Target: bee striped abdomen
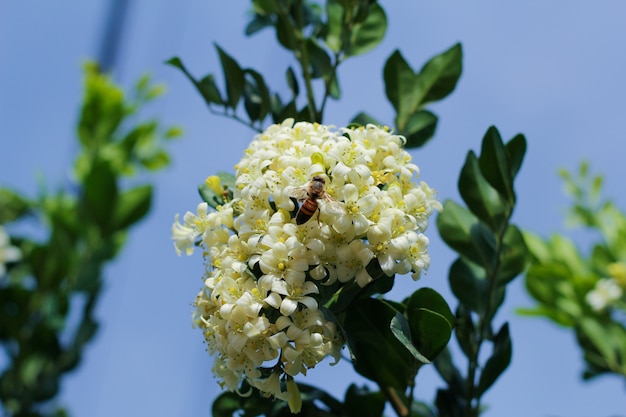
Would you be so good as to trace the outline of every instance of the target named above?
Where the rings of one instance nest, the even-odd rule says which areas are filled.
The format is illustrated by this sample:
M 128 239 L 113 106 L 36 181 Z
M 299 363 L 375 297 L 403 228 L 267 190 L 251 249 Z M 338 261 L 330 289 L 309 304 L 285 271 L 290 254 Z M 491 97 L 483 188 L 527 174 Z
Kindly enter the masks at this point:
M 308 198 L 301 205 L 296 215 L 296 224 L 300 225 L 305 223 L 311 218 L 318 208 L 318 204 L 316 200 Z

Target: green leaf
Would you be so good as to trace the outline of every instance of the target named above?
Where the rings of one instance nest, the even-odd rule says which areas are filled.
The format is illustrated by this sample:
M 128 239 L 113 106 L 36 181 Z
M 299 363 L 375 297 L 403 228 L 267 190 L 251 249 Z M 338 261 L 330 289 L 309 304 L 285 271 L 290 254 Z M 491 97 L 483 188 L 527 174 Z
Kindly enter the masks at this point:
M 434 363 L 435 368 L 452 392 L 458 397 L 464 397 L 466 386 L 465 381 L 459 370 L 453 362 L 449 349 L 444 348 L 440 354 L 435 358 Z
M 390 327 L 392 320 L 397 314 L 396 310 L 383 301 L 369 298 L 355 301 L 346 312 L 343 327 L 351 342 L 350 347 L 355 357 L 354 366 L 355 370 L 362 375 L 380 384 L 392 387 L 403 391 L 413 378 L 416 362 L 412 355 L 398 339 L 393 334 Z
M 225 103 L 217 86 L 213 75 L 209 74 L 201 79 L 199 83 L 196 83 L 196 87 L 204 99 L 207 104 L 216 103 L 214 104 L 222 105 Z
M 404 131 L 410 115 L 415 111 L 418 103 L 417 91 L 414 87 L 415 83 L 415 73 L 399 51 L 395 50 L 386 61 L 383 72 L 385 84 L 385 91 L 388 99 L 393 106 L 397 113 L 396 123 L 398 128 L 402 131 Z
M 384 124 L 380 122 L 376 119 L 368 114 L 364 113 L 365 112 L 360 112 L 353 118 L 349 125 L 350 126 L 354 125 L 361 126 L 365 126 L 369 124 L 373 124 L 379 126 L 383 126 Z
M 411 295 L 407 302 L 406 314 L 407 316 L 413 343 L 422 354 L 431 360 L 435 358 L 447 344 L 451 336 L 455 319 L 449 307 L 441 295 L 429 288 L 422 288 Z
M 232 417 L 234 412 L 241 409 L 241 403 L 243 398 L 236 393 L 232 392 L 223 392 L 215 399 L 212 405 L 212 417 Z
M 505 145 L 505 151 L 507 158 L 509 166 L 510 172 L 512 178 L 516 177 L 516 176 L 520 169 L 526 152 L 527 146 L 525 137 L 521 134 L 518 134 Z
M 84 148 L 94 151 L 110 142 L 111 137 L 129 111 L 124 99 L 124 93 L 118 86 L 114 84 L 106 74 L 100 73 L 96 65 L 87 64 L 85 72 L 84 94 L 77 131 L 81 143 Z
M 422 106 L 427 103 L 440 100 L 445 97 L 453 91 L 462 72 L 462 49 L 461 44 L 457 43 L 453 47 L 430 59 L 422 68 L 417 76 L 417 88 L 419 92 L 418 104 Z
M 496 280 L 499 285 L 503 286 L 507 284 L 518 275 L 522 273 L 526 267 L 528 258 L 528 253 L 522 232 L 514 225 L 509 225 L 506 230 L 502 244 L 503 248 L 500 254 L 500 264 Z
M 251 121 L 263 120 L 266 117 L 270 110 L 270 94 L 263 77 L 256 71 L 251 69 L 247 69 L 243 72 L 249 77 L 246 78 L 245 89 L 244 102 L 247 113 Z
M 170 157 L 168 152 L 162 149 L 160 149 L 155 152 L 151 154 L 140 159 L 142 166 L 149 170 L 154 171 L 162 169 L 170 164 Z
M 114 211 L 118 195 L 118 191 L 116 177 L 111 166 L 108 162 L 96 159 L 93 163 L 83 183 L 83 204 L 85 211 L 85 215 L 90 217 L 96 225 L 103 229 L 108 230 Z
M 405 131 L 401 132 L 407 138 L 406 148 L 415 148 L 423 146 L 429 139 L 433 137 L 437 125 L 438 119 L 434 113 L 426 110 L 420 110 L 411 115 L 408 121 Z
M 461 258 L 457 258 L 450 268 L 449 275 L 450 286 L 453 293 L 463 306 L 482 315 L 484 314 L 488 297 L 488 290 L 489 286 L 487 277 L 484 270 L 475 264 Z
M 295 50 L 298 45 L 295 34 L 295 29 L 291 24 L 288 17 L 287 17 L 282 14 L 278 14 L 276 24 L 275 22 L 276 34 L 277 38 L 280 44 L 284 47 L 289 50 Z
M 273 21 L 270 17 L 259 14 L 255 14 L 252 20 L 248 24 L 245 29 L 245 35 L 250 36 L 260 31 L 265 28 L 273 26 Z
M 380 392 L 373 392 L 368 389 L 367 386 L 359 387 L 354 384 L 351 384 L 346 391 L 344 403 L 344 409 L 348 417 L 380 417 L 384 410 L 386 401 L 384 395 Z
M 473 357 L 476 353 L 478 346 L 476 340 L 476 328 L 473 322 L 471 311 L 464 303 L 460 303 L 457 308 L 456 315 L 455 335 L 458 343 L 466 357 Z
M 338 1 L 334 0 L 330 0 L 326 2 L 326 12 L 327 18 L 324 42 L 329 49 L 336 53 L 340 52 L 342 48 L 342 35 L 344 28 L 344 9 Z
M 413 340 L 407 319 L 403 315 L 398 312 L 391 321 L 390 328 L 393 334 L 412 355 L 418 361 L 425 364 L 431 363 L 429 359 L 417 350 L 412 341 Z M 421 341 L 418 336 L 416 339 Z
M 294 99 L 298 96 L 299 92 L 299 87 L 295 73 L 292 67 L 288 67 L 288 68 L 285 75 L 286 77 L 287 83 L 289 88 L 292 93 L 292 98 Z
M 255 13 L 265 16 L 265 15 L 269 15 L 278 11 L 278 3 L 274 0 L 253 0 L 252 2 Z
M 493 344 L 493 351 L 491 356 L 487 361 L 481 373 L 478 387 L 479 395 L 487 391 L 510 364 L 512 353 L 511 339 L 509 333 L 508 323 L 505 323 L 494 337 Z
M 326 78 L 330 77 L 332 71 L 331 62 L 331 58 L 323 48 L 322 49 L 315 40 L 311 38 L 307 40 L 305 47 L 306 47 L 310 66 L 309 72 L 312 78 L 319 78 L 323 77 Z
M 181 70 L 186 77 L 190 80 L 196 89 L 201 95 L 207 104 L 214 103 L 220 105 L 224 103 L 220 93 L 215 83 L 213 75 L 207 75 L 199 82 L 194 78 L 184 65 L 181 59 L 177 57 L 173 57 L 166 61 L 165 63 Z
M 235 109 L 244 91 L 245 81 L 244 76 L 244 72 L 236 61 L 216 44 L 214 45 L 218 52 L 223 72 L 226 85 L 227 97 L 227 103 L 231 108 Z
M 463 199 L 472 213 L 489 226 L 494 233 L 499 233 L 506 223 L 512 208 L 486 180 L 480 170 L 479 161 L 474 152 L 469 151 L 459 177 L 458 184 L 459 191 Z
M 481 153 L 479 160 L 481 170 L 485 178 L 493 188 L 497 190 L 504 199 L 508 201 L 512 207 L 515 203 L 515 195 L 513 187 L 513 180 L 512 171 L 515 171 L 509 164 L 507 155 L 500 135 L 497 129 L 492 125 L 486 133 L 483 139 Z
M 148 185 L 143 185 L 128 190 L 120 194 L 117 199 L 113 216 L 112 226 L 114 230 L 122 230 L 129 227 L 143 218 L 150 211 L 152 196 L 152 186 Z
M 376 47 L 384 38 L 387 27 L 387 19 L 383 9 L 377 2 L 370 5 L 367 16 L 364 21 L 356 24 L 351 31 L 348 45 L 346 49 L 346 56 L 354 56 L 366 53 Z
M 496 252 L 496 244 L 495 237 L 491 231 L 485 226 L 471 213 L 467 209 L 448 199 L 444 204 L 444 210 L 438 215 L 437 224 L 442 239 L 453 249 L 466 258 L 489 271 L 493 270 L 493 265 Z

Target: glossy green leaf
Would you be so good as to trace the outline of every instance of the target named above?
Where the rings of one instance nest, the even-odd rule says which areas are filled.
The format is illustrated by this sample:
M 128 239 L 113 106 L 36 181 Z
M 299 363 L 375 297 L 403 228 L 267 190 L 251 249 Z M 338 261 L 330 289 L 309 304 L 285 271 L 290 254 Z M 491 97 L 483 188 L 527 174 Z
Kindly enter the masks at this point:
M 411 354 L 418 361 L 425 364 L 430 363 L 429 359 L 417 350 L 417 349 L 413 343 L 414 338 L 412 336 L 408 321 L 403 315 L 398 312 L 391 321 L 390 328 L 393 334 L 396 338 Z M 420 337 L 422 334 L 415 336 L 415 340 L 423 341 Z M 421 344 L 427 346 L 426 342 Z M 417 316 L 419 312 L 414 315 Z
M 390 327 L 392 320 L 397 314 L 396 310 L 383 301 L 369 298 L 355 301 L 346 312 L 343 326 L 344 330 L 349 336 L 351 340 L 351 350 L 355 356 L 354 367 L 358 373 L 380 384 L 403 390 L 407 387 L 408 382 L 412 379 L 416 363 L 412 355 L 393 334 Z
M 326 78 L 330 77 L 331 71 L 331 59 L 327 52 L 313 39 L 309 38 L 306 42 L 306 48 L 309 60 L 310 68 L 309 72 L 312 78 L 319 78 L 323 77 Z
M 292 98 L 294 99 L 298 96 L 299 92 L 299 87 L 296 75 L 292 67 L 288 67 L 288 68 L 285 75 L 287 82 L 289 88 L 292 93 Z
M 190 80 L 196 89 L 201 95 L 207 104 L 215 103 L 216 104 L 223 104 L 224 102 L 216 85 L 213 75 L 208 75 L 198 82 L 191 74 L 184 65 L 181 59 L 177 57 L 172 57 L 164 63 L 175 67 L 182 71 L 185 76 Z
M 435 291 L 429 288 L 422 288 L 411 295 L 407 302 L 406 313 L 413 343 L 419 352 L 431 360 L 435 358 L 447 344 L 451 336 L 455 320 L 453 315 L 444 299 Z
M 114 230 L 122 230 L 129 227 L 144 217 L 150 211 L 152 196 L 152 186 L 148 185 L 142 185 L 120 193 L 116 202 L 115 209 L 113 215 L 112 225 Z
M 416 76 L 413 70 L 399 51 L 395 50 L 385 63 L 383 74 L 385 83 L 385 91 L 388 99 L 393 106 L 397 113 L 396 122 L 397 127 L 402 131 L 406 130 L 406 125 L 411 114 L 415 111 L 418 104 L 418 91 L 414 88 Z
M 386 401 L 384 395 L 380 392 L 373 392 L 368 389 L 367 386 L 359 387 L 354 384 L 351 384 L 346 391 L 344 402 L 344 409 L 348 417 L 380 417 L 384 410 Z
M 509 161 L 500 135 L 497 129 L 492 125 L 486 133 L 482 142 L 481 154 L 479 160 L 481 170 L 485 178 L 500 194 L 505 199 L 513 206 L 515 202 L 515 195 L 513 185 L 512 167 L 509 165 Z
M 453 91 L 462 72 L 462 49 L 461 44 L 457 43 L 454 46 L 430 59 L 422 68 L 417 76 L 416 88 L 418 91 L 418 104 L 422 106 L 430 102 L 441 100 Z
M 201 79 L 196 85 L 197 89 L 208 104 L 213 103 L 220 105 L 222 105 L 225 103 L 217 86 L 213 75 L 209 74 Z
M 503 246 L 500 255 L 500 263 L 496 280 L 499 285 L 505 285 L 512 281 L 515 277 L 523 272 L 527 265 L 528 255 L 524 238 L 520 230 L 514 225 L 509 225 L 506 230 L 502 244 Z
M 493 351 L 491 356 L 487 361 L 481 373 L 479 383 L 478 390 L 480 394 L 486 392 L 506 369 L 510 364 L 512 353 L 512 347 L 509 332 L 508 323 L 505 323 L 494 337 L 493 344 Z
M 247 113 L 251 121 L 261 121 L 266 117 L 270 110 L 271 105 L 270 100 L 270 94 L 264 79 L 257 71 L 250 69 L 246 69 L 244 72 L 246 76 L 246 81 L 244 93 L 244 102 Z
M 472 311 L 482 314 L 485 312 L 486 304 L 488 296 L 489 283 L 484 269 L 473 263 L 458 257 L 450 267 L 449 276 L 449 281 L 452 292 L 462 305 Z
M 377 46 L 383 39 L 385 35 L 387 27 L 387 19 L 383 9 L 378 3 L 374 3 L 369 6 L 368 14 L 364 21 L 356 24 L 350 33 L 349 42 L 345 52 L 347 56 L 356 56 L 368 52 Z
M 242 69 L 236 61 L 216 44 L 214 44 L 215 48 L 217 49 L 223 72 L 224 78 L 226 85 L 227 99 L 227 103 L 232 109 L 236 108 L 244 91 L 245 83 L 244 73 Z
M 281 14 L 279 14 L 275 23 L 276 33 L 277 38 L 280 44 L 284 47 L 289 50 L 295 50 L 298 45 L 295 34 L 295 31 L 290 22 L 288 17 L 286 17 Z
M 501 198 L 499 193 L 486 181 L 480 169 L 478 158 L 471 150 L 467 156 L 459 177 L 458 184 L 459 191 L 468 208 L 495 233 L 499 233 L 509 216 L 512 207 L 508 205 L 506 201 Z
M 516 177 L 520 169 L 526 152 L 527 146 L 526 140 L 524 135 L 518 134 L 505 145 L 505 151 L 508 162 L 510 173 L 512 178 Z
M 412 114 L 409 119 L 406 126 L 405 131 L 401 132 L 407 139 L 406 148 L 415 148 L 423 146 L 428 140 L 432 138 L 437 127 L 438 119 L 434 113 L 426 110 L 421 110 Z
M 452 248 L 460 254 L 480 266 L 490 271 L 493 267 L 496 250 L 496 244 L 495 237 L 491 231 L 485 226 L 471 213 L 465 208 L 448 199 L 444 204 L 444 211 L 438 215 L 437 222 L 437 226 L 440 234 L 444 241 Z

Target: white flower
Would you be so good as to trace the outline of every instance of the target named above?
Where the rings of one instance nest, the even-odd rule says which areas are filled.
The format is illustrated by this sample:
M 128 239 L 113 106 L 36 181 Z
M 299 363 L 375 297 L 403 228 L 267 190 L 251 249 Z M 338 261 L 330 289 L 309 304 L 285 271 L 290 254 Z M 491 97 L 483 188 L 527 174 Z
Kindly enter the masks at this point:
M 205 286 L 195 300 L 194 324 L 203 331 L 209 352 L 214 356 L 214 372 L 224 388 L 235 392 L 243 380 L 270 396 L 289 401 L 292 411 L 299 408 L 300 395 L 292 378 L 305 373 L 329 355 L 339 361 L 343 340 L 335 324 L 323 314 L 323 305 L 329 301 L 329 290 L 354 282 L 363 287 L 376 278 L 369 275 L 367 266 L 379 266 L 386 275 L 411 273 L 414 280 L 429 266 L 428 239 L 424 234 L 430 215 L 441 208 L 433 190 L 425 183 L 415 183 L 420 171 L 403 148 L 405 139 L 373 124 L 363 128 L 337 130 L 333 127 L 303 122 L 295 123 L 292 119 L 271 126 L 252 141 L 237 165 L 232 197 L 214 212 L 204 203 L 198 205 L 197 214 L 186 213 L 181 223 L 177 216 L 171 231 L 176 252 L 191 254 L 196 246 L 201 246 L 206 262 Z M 325 179 L 323 194 L 315 201 L 306 203 L 313 212 L 310 221 L 297 225 L 296 214 L 310 195 L 306 189 L 315 175 Z M 223 192 L 214 177 L 214 192 Z
M 595 288 L 586 295 L 586 300 L 593 310 L 598 311 L 604 310 L 611 304 L 622 297 L 623 291 L 622 289 L 614 279 L 610 278 L 604 278 L 597 281 Z
M 0 278 L 6 274 L 6 263 L 11 262 L 16 262 L 20 260 L 22 255 L 20 249 L 16 247 L 11 245 L 9 237 L 4 228 L 0 225 Z

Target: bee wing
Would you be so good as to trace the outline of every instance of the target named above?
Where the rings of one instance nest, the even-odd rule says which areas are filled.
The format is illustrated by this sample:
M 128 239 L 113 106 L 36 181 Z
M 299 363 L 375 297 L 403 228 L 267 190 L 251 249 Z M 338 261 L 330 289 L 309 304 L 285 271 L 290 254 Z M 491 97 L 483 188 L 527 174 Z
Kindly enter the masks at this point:
M 332 215 L 343 214 L 346 212 L 345 206 L 341 203 L 334 199 L 328 195 L 324 195 L 324 197 L 318 201 L 323 202 L 323 208 L 324 212 Z
M 306 200 L 308 197 L 308 186 L 293 186 L 291 187 L 287 187 L 286 191 L 289 196 L 295 198 L 300 201 Z

